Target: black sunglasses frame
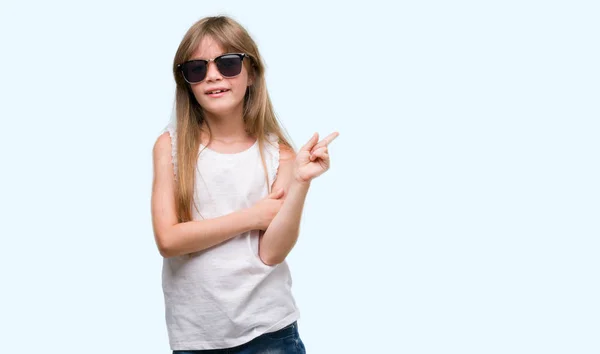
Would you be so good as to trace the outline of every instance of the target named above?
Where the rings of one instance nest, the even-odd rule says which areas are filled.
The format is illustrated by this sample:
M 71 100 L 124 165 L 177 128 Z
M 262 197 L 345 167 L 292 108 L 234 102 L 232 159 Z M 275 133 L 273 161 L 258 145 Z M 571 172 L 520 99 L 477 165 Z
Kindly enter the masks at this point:
M 246 57 L 251 59 L 251 56 L 245 53 L 226 53 L 216 57 L 212 59 L 204 60 L 206 59 L 196 59 L 187 61 L 177 65 L 179 71 L 186 82 L 190 84 L 194 84 L 202 82 L 206 77 L 206 72 L 201 80 L 192 82 L 187 79 L 184 73 L 183 68 L 185 64 L 196 62 L 204 62 L 208 72 L 208 66 L 211 61 L 213 61 L 217 64 L 217 68 L 221 74 L 225 77 L 230 78 L 234 77 L 240 74 L 241 72 L 235 75 L 229 76 L 222 73 L 219 67 L 218 62 L 222 57 L 235 55 L 239 57 L 241 61 L 243 67 L 243 61 Z

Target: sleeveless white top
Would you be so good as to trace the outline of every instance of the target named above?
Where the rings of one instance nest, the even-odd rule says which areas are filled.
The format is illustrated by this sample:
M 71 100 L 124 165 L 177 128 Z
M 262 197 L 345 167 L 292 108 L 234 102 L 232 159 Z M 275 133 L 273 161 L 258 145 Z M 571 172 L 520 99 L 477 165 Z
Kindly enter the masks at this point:
M 243 344 L 265 333 L 281 329 L 299 319 L 300 314 L 291 291 L 292 278 L 286 261 L 274 266 L 265 265 L 258 256 L 259 230 L 252 230 L 238 235 L 220 244 L 198 252 L 163 259 L 162 283 L 165 305 L 165 316 L 171 350 L 193 350 L 229 348 Z M 194 220 L 215 218 L 251 206 L 269 194 L 257 143 L 243 152 L 232 154 L 220 154 L 201 145 L 197 163 L 193 213 Z M 277 135 L 272 134 L 267 137 L 264 154 L 270 183 L 274 182 L 279 164 L 279 148 Z M 165 129 L 171 136 L 173 162 L 176 175 L 176 128 L 171 124 Z

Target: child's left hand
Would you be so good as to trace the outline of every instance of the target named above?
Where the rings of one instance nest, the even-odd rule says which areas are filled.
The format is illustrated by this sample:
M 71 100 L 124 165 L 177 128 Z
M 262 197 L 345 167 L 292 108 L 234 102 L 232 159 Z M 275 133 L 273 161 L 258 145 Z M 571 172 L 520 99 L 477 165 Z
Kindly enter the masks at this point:
M 295 179 L 299 182 L 306 183 L 319 176 L 328 170 L 330 166 L 330 159 L 328 151 L 328 146 L 339 134 L 338 132 L 334 132 L 319 142 L 317 143 L 319 136 L 316 132 L 309 141 L 301 148 L 296 157 L 294 171 Z

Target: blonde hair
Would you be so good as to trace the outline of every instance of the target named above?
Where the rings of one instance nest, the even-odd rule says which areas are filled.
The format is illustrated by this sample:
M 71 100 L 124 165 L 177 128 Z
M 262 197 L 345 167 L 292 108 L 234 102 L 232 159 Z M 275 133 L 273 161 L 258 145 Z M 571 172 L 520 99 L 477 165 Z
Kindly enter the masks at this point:
M 196 166 L 200 143 L 200 129 L 205 121 L 202 109 L 198 103 L 191 89 L 176 66 L 188 60 L 201 42 L 204 37 L 208 36 L 221 45 L 226 52 L 239 52 L 248 54 L 251 58 L 243 62 L 254 83 L 248 88 L 244 98 L 243 117 L 247 133 L 258 140 L 258 145 L 269 192 L 271 192 L 271 182 L 266 167 L 264 153 L 264 145 L 266 141 L 266 135 L 270 133 L 275 134 L 279 139 L 280 144 L 294 150 L 290 140 L 276 118 L 268 93 L 264 76 L 265 68 L 256 44 L 245 29 L 237 22 L 228 16 L 214 16 L 201 19 L 191 26 L 184 36 L 176 52 L 173 63 L 173 73 L 176 84 L 175 106 L 177 143 L 177 153 L 175 195 L 177 214 L 179 222 L 192 221 L 191 207 L 193 203 Z M 208 146 L 211 140 L 210 129 L 207 124 L 209 135 L 209 142 L 202 145 Z

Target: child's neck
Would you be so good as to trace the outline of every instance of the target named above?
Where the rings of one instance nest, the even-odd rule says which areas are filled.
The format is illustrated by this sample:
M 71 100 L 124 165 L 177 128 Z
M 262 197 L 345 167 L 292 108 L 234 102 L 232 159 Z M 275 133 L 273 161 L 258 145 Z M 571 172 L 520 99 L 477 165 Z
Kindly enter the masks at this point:
M 210 127 L 211 138 L 222 141 L 237 141 L 247 139 L 248 135 L 245 129 L 245 124 L 241 115 L 242 114 L 233 114 L 225 116 L 217 116 L 210 114 L 205 114 L 205 118 Z M 202 128 L 202 134 L 208 136 L 208 128 L 203 125 Z

